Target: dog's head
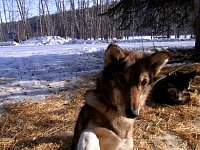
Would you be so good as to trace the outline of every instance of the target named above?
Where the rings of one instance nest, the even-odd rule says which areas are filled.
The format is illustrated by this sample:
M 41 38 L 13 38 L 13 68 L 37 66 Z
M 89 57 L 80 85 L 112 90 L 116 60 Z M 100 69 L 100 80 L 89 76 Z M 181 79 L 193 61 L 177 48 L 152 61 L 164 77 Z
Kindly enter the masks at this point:
M 158 52 L 147 56 L 142 53 L 136 52 L 130 52 L 125 50 L 114 44 L 110 44 L 107 49 L 105 53 L 105 63 L 104 69 L 98 83 L 98 88 L 100 91 L 100 93 L 104 100 L 104 103 L 116 107 L 120 114 L 124 116 L 129 118 L 133 118 L 138 115 L 141 108 L 144 104 L 149 92 L 151 88 L 151 83 L 153 82 L 153 78 L 157 76 L 161 69 L 167 62 L 169 58 L 169 54 L 166 52 Z
M 176 84 L 176 88 L 177 87 L 179 91 L 183 91 L 184 89 L 188 89 L 190 86 L 190 84 L 194 78 L 196 74 L 196 70 L 194 70 L 194 71 L 186 73 L 182 72 L 176 72 L 174 79 L 171 80 L 171 83 L 172 81 L 175 86 Z

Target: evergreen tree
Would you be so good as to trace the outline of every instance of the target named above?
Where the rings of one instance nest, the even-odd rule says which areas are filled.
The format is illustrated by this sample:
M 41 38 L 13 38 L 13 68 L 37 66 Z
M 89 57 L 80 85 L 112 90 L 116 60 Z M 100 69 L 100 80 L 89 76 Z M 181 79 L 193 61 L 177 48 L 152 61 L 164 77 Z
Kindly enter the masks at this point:
M 120 1 L 108 9 L 107 10 L 103 15 L 111 16 L 112 17 L 116 19 L 120 20 L 119 28 L 124 29 L 131 28 L 132 25 L 136 26 L 135 29 L 147 27 L 150 27 L 152 31 L 161 31 L 163 34 L 166 33 L 168 34 L 173 24 L 176 24 L 177 28 L 181 28 L 183 25 L 188 24 L 192 26 L 193 26 L 194 30 L 195 38 L 195 47 L 196 53 L 198 53 L 199 55 L 200 49 L 200 4 L 199 0 L 143 0 L 120 0 Z M 115 17 L 118 16 L 117 18 Z

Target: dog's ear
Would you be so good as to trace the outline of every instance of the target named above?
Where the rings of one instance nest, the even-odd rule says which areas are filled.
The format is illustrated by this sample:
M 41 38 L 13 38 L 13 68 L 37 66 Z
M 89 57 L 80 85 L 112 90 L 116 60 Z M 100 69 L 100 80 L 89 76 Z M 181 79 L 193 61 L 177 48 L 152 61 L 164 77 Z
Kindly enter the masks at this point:
M 150 65 L 151 69 L 152 70 L 154 75 L 157 76 L 157 75 L 163 67 L 168 61 L 169 57 L 169 53 L 167 52 L 161 51 L 163 52 L 157 52 L 147 57 L 149 64 L 147 65 Z
M 128 54 L 128 51 L 124 50 L 120 47 L 118 45 L 114 44 L 111 43 L 107 48 L 105 52 L 105 57 L 104 61 L 105 65 L 106 66 L 114 62 L 118 62 L 124 59 L 125 59 Z

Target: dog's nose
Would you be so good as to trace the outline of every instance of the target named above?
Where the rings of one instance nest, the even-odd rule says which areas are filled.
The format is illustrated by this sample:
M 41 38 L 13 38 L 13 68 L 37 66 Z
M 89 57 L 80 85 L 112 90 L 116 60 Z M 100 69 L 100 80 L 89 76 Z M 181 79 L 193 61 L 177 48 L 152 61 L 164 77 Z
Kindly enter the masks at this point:
M 139 114 L 139 111 L 138 110 L 135 110 L 131 112 L 136 116 L 140 115 Z
M 128 118 L 134 118 L 138 116 L 138 115 L 139 114 L 134 111 L 129 110 L 131 109 L 126 109 L 125 111 L 127 119 Z

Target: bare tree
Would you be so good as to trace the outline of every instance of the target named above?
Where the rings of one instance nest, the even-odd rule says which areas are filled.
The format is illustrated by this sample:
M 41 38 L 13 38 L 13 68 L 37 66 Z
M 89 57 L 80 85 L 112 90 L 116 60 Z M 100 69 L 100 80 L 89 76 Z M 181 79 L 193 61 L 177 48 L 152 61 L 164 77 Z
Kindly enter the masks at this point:
M 22 28 L 24 36 L 24 39 L 28 39 L 29 38 L 28 25 L 27 21 L 28 15 L 28 13 L 26 11 L 26 1 L 24 0 L 16 0 L 17 5 L 19 13 L 21 18 L 22 24 Z
M 58 35 L 63 36 L 61 37 L 66 37 L 67 33 L 67 28 L 68 24 L 69 24 L 67 20 L 68 20 L 66 10 L 66 0 L 55 0 L 57 11 L 59 19 L 58 25 L 59 23 L 59 28 Z
M 1 21 L 0 28 L 0 41 L 4 41 L 5 39 L 3 32 L 3 31 L 2 27 L 3 23 L 1 12 L 0 10 L 0 23 Z
M 3 0 L 2 0 L 2 4 L 4 13 L 4 19 L 6 23 L 6 29 L 5 29 L 7 33 L 9 30 L 9 25 L 7 19 L 7 15 L 6 6 L 5 2 L 7 1 Z
M 73 33 L 76 35 L 73 35 L 79 39 L 80 39 L 80 31 L 78 23 L 77 14 L 77 12 L 75 8 L 74 0 L 70 0 L 70 6 L 71 10 L 70 8 L 71 12 L 71 20 L 73 20 L 74 27 L 73 25 L 74 29 L 75 32 Z
M 39 28 L 40 34 L 41 36 L 48 35 L 53 35 L 54 33 L 54 25 L 52 21 L 49 9 L 49 4 L 47 0 L 39 0 Z

